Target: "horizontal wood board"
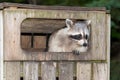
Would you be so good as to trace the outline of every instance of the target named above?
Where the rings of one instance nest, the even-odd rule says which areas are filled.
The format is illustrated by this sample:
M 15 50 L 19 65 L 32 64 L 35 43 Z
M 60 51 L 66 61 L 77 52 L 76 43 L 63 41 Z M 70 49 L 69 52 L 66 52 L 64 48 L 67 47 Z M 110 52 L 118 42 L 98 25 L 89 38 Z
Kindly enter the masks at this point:
M 106 8 L 104 7 L 88 7 L 90 8 L 86 7 L 81 7 L 75 6 L 77 7 L 65 6 L 45 6 L 41 5 L 43 6 L 39 5 L 25 4 L 11 3 L 3 2 L 5 3 L 0 3 L 0 9 L 2 9 L 12 7 L 20 8 L 29 9 L 35 9 L 48 10 L 67 10 L 80 11 L 106 11 Z

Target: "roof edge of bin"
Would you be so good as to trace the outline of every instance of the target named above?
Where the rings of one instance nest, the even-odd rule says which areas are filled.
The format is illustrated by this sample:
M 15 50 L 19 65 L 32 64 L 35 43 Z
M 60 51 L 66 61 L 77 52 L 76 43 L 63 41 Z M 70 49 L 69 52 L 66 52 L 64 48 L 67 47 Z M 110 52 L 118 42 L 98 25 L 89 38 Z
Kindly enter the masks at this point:
M 45 6 L 41 5 L 43 6 L 39 5 L 26 4 L 12 3 L 2 2 L 4 3 L 0 3 L 0 9 L 2 9 L 10 7 L 24 8 L 27 9 L 36 9 L 49 10 L 67 10 L 80 11 L 107 11 L 105 7 L 85 7 L 73 6 L 75 7 L 71 6 Z

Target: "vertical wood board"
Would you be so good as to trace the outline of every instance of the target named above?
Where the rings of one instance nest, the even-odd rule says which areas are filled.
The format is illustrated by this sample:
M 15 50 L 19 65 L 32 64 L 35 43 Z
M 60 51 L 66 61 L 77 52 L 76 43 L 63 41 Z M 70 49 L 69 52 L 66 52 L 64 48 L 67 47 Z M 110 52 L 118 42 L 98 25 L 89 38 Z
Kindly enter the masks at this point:
M 21 48 L 31 48 L 31 43 L 32 45 L 31 40 L 31 36 L 27 36 L 21 35 L 21 46 L 20 44 Z
M 0 10 L 0 80 L 3 80 L 3 53 L 4 55 L 3 46 L 4 44 L 3 41 L 4 43 L 3 38 L 3 34 L 4 36 L 3 31 L 3 11 Z
M 81 62 L 77 62 L 77 80 L 91 80 L 91 74 L 92 76 L 91 69 L 91 63 Z
M 41 65 L 41 74 L 42 80 L 49 80 L 47 79 L 52 80 L 56 80 L 56 63 L 54 62 L 42 62 Z
M 6 9 L 4 11 L 4 15 L 3 15 L 5 23 L 4 21 L 4 46 L 5 58 L 10 57 L 8 58 L 15 59 L 23 58 L 24 57 L 20 54 L 22 53 L 21 47 L 20 43 L 21 45 L 20 38 L 20 33 L 21 35 L 20 31 L 22 31 L 20 29 L 22 21 L 26 18 L 25 12 L 17 10 L 20 12 L 11 12 L 12 10 L 11 8 L 10 11 L 6 12 L 8 11 L 5 11 Z M 13 47 L 10 47 L 11 46 Z
M 108 74 L 109 76 L 108 72 L 108 68 L 107 65 L 109 64 L 106 63 L 94 63 L 93 66 L 93 80 L 108 80 Z
M 73 80 L 73 76 L 74 78 L 73 73 L 73 65 L 74 67 L 73 62 L 60 62 L 59 65 L 59 80 Z
M 47 41 L 46 36 L 34 36 L 34 40 L 33 45 L 34 43 L 33 47 L 35 48 L 39 48 L 37 49 L 44 48 L 42 49 L 46 48 L 46 39 Z
M 24 76 L 24 80 L 38 80 L 38 66 L 39 66 L 38 62 L 24 62 L 24 63 L 23 67 L 24 66 L 23 70 Z
M 4 67 L 5 65 L 4 70 L 4 76 L 5 78 L 3 79 L 8 80 L 20 80 L 20 62 L 4 62 Z
M 105 32 L 106 30 L 105 26 L 106 27 L 105 23 L 106 25 L 105 21 L 106 19 L 105 15 L 106 17 L 106 13 L 102 13 L 94 12 L 92 13 L 88 13 L 88 20 L 91 20 L 90 33 L 90 45 L 89 46 L 92 54 L 90 54 L 93 60 L 99 60 L 106 59 L 106 51 L 105 53 L 106 46 L 105 48 L 106 43 L 105 40 L 106 42 L 105 38 L 106 40 L 105 35 L 106 34 L 108 33 Z
M 106 28 L 107 32 L 106 30 L 107 35 L 106 33 L 107 43 L 106 41 L 107 45 L 106 44 L 107 49 L 106 47 L 107 51 L 106 49 L 107 53 L 106 51 L 107 55 L 106 54 L 107 57 L 107 71 L 108 69 L 107 73 L 108 71 L 107 76 L 108 74 L 107 78 L 109 78 L 106 80 L 110 80 L 110 39 L 111 31 L 110 33 L 111 29 L 111 25 L 110 27 L 111 24 L 110 19 L 111 21 L 111 17 L 110 14 L 106 14 L 106 21 L 107 25 L 106 23 Z

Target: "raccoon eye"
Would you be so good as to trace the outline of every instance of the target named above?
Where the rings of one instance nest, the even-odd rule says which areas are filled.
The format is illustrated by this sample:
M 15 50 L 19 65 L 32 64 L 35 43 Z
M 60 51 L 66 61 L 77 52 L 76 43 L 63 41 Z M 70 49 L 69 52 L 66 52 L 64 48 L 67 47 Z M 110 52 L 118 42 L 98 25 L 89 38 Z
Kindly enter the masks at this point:
M 78 35 L 70 35 L 71 38 L 78 40 L 82 39 L 82 35 L 80 34 Z
M 85 39 L 88 39 L 88 35 L 85 35 Z

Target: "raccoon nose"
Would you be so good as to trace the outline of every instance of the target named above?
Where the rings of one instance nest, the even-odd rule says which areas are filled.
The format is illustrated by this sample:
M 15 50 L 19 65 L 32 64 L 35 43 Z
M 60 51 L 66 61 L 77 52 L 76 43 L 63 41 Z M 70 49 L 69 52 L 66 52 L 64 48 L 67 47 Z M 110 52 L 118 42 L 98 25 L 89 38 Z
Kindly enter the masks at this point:
M 83 46 L 85 47 L 89 44 L 86 43 L 84 43 Z

